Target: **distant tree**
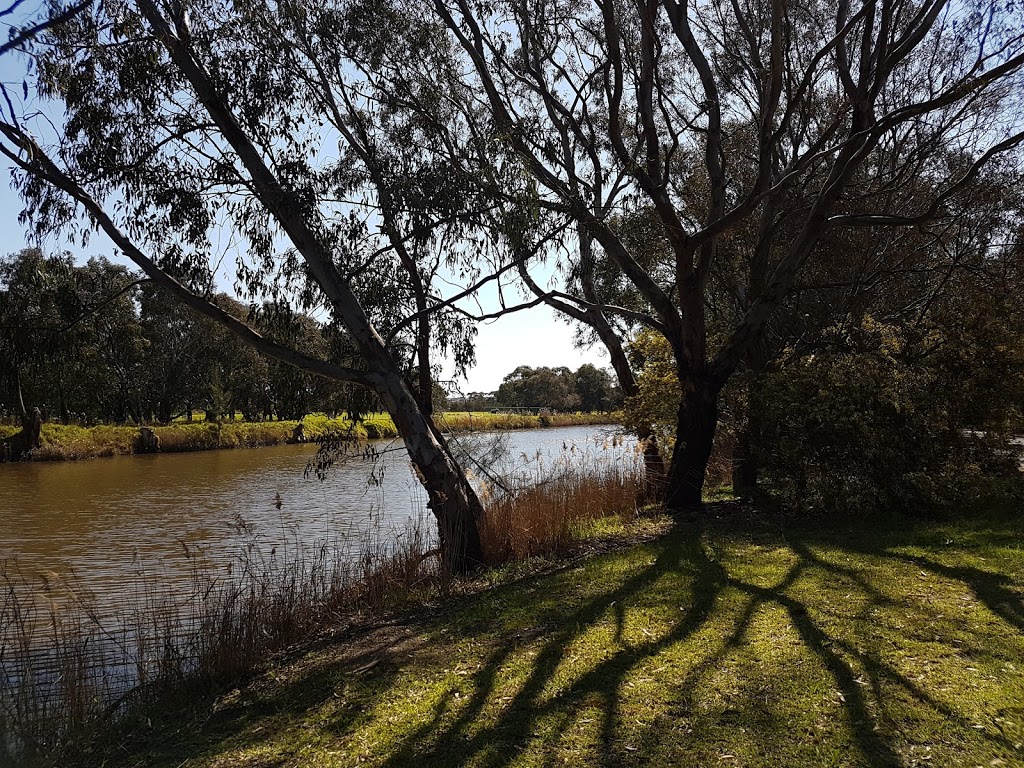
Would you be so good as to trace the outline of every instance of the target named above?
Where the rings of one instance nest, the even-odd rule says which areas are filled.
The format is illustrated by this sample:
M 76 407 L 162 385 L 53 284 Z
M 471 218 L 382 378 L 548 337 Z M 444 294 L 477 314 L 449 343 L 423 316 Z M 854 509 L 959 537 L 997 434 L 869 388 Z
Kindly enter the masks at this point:
M 449 398 L 449 410 L 456 411 L 489 411 L 498 406 L 498 403 L 495 392 L 471 392 L 464 395 L 457 396 Z
M 65 326 L 75 339 L 75 352 L 69 358 L 70 367 L 58 376 L 66 388 L 66 410 L 60 416 L 67 422 L 69 411 L 85 416 L 89 421 L 141 420 L 146 417 L 147 381 L 143 368 L 147 344 L 140 321 L 139 302 L 142 281 L 138 274 L 102 256 L 75 267 L 72 274 L 75 304 Z
M 590 364 L 583 364 L 574 374 L 576 392 L 579 398 L 579 409 L 586 412 L 606 411 L 616 407 L 622 403 L 618 388 L 614 384 L 612 377 L 606 370 L 600 369 Z
M 147 375 L 151 402 L 155 409 L 155 416 L 160 422 L 167 423 L 181 414 L 192 416 L 194 410 L 201 408 L 208 400 L 209 386 L 216 365 L 214 352 L 209 343 L 212 337 L 212 321 L 185 309 L 166 291 L 150 285 L 143 291 L 141 299 L 141 320 L 144 335 L 148 342 L 144 364 Z
M 46 257 L 39 249 L 26 249 L 0 260 L 0 380 L 4 384 L 5 398 L 24 420 L 32 408 L 49 409 L 48 397 L 52 392 L 46 374 L 48 364 L 73 351 L 74 346 L 68 334 L 62 332 L 71 296 L 71 274 L 73 263 L 67 256 Z
M 574 375 L 568 368 L 562 367 L 557 368 L 520 366 L 505 377 L 496 394 L 496 399 L 499 405 L 514 407 L 545 407 L 563 411 L 574 410 L 579 407 L 580 399 L 576 392 Z

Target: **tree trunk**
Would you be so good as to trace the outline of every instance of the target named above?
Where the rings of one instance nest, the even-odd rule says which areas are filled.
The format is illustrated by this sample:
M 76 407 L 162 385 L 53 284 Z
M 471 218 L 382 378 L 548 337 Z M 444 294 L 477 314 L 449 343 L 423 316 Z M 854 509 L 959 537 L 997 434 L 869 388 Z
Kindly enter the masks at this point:
M 710 457 L 717 425 L 717 393 L 703 382 L 695 383 L 691 380 L 684 383 L 684 395 L 681 401 L 677 419 L 676 443 L 668 473 L 665 497 L 665 507 L 671 511 L 679 511 L 699 507 L 702 502 L 702 494 L 708 462 Z
M 25 404 L 20 372 L 18 365 L 15 362 L 14 369 L 14 378 L 18 402 L 20 410 L 20 415 L 23 421 L 28 418 L 28 411 Z
M 661 455 L 660 448 L 657 438 L 651 427 L 641 424 L 635 430 L 638 438 L 643 446 L 645 478 L 644 501 L 655 502 L 663 497 L 666 485 L 666 473 L 664 461 Z
M 378 392 L 404 441 L 411 461 L 420 475 L 428 496 L 428 505 L 437 521 L 443 560 L 447 572 L 458 574 L 466 573 L 483 564 L 483 554 L 480 536 L 480 522 L 483 516 L 482 506 L 475 492 L 451 454 L 442 436 L 430 419 L 420 410 L 412 393 L 396 370 L 390 375 L 380 377 Z

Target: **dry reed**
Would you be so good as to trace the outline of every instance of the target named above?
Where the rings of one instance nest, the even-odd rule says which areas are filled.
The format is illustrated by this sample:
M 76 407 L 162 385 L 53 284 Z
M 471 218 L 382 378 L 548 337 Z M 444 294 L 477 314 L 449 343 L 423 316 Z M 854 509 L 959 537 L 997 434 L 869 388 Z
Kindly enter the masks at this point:
M 170 595 L 159 574 L 139 570 L 130 587 L 135 604 L 117 614 L 101 613 L 99 599 L 85 591 L 73 574 L 30 577 L 9 561 L 0 566 L 0 765 L 23 765 L 35 758 L 58 755 L 68 745 L 80 744 L 107 722 L 128 713 L 145 711 L 188 686 L 215 686 L 243 678 L 275 654 L 303 642 L 367 608 L 384 608 L 412 600 L 421 592 L 442 590 L 448 582 L 428 553 L 431 543 L 423 527 L 415 526 L 389 544 L 366 545 L 355 555 L 340 541 L 310 546 L 294 541 L 267 554 L 252 543 L 225 567 L 215 568 L 196 551 L 188 551 L 193 570 L 189 586 Z
M 73 576 L 31 577 L 9 562 L 0 564 L 0 765 L 25 765 L 86 744 L 109 722 L 154 711 L 186 690 L 234 684 L 277 655 L 346 622 L 361 611 L 393 608 L 447 594 L 452 584 L 440 568 L 432 531 L 417 525 L 390 542 L 365 545 L 356 554 L 342 541 L 323 542 L 314 546 L 296 540 L 269 551 L 251 542 L 229 564 L 216 567 L 183 544 L 193 566 L 189 585 L 170 594 L 159 573 L 141 570 L 124 591 L 135 596 L 132 607 L 116 615 L 100 613 L 100 602 Z M 549 464 L 538 458 L 499 494 L 485 488 L 486 513 L 481 532 L 488 564 L 560 552 L 599 517 L 634 518 L 642 479 L 642 456 L 634 450 L 620 450 L 615 437 L 610 451 L 569 447 Z
M 511 560 L 561 552 L 594 520 L 613 516 L 627 522 L 637 516 L 637 502 L 643 487 L 643 455 L 638 448 L 618 450 L 618 437 L 613 437 L 611 445 L 593 446 L 564 446 L 562 455 L 554 458 L 554 468 L 547 468 L 545 459 L 539 455 L 532 460 L 526 457 L 529 469 L 517 477 L 511 486 L 496 494 L 492 485 L 485 490 L 488 500 L 482 533 L 482 543 L 488 564 L 494 565 Z

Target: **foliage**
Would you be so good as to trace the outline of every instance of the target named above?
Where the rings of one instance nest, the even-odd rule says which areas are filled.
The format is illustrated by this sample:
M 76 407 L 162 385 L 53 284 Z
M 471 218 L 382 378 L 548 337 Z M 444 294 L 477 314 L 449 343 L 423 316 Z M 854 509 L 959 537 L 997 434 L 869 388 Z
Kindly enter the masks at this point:
M 180 415 L 202 410 L 212 422 L 239 412 L 250 421 L 271 419 L 298 420 L 310 412 L 374 411 L 380 407 L 371 397 L 354 402 L 350 386 L 327 381 L 261 355 L 212 320 L 186 308 L 161 289 L 147 283 L 125 267 L 98 258 L 77 266 L 67 257 L 46 257 L 32 249 L 0 258 L 0 342 L 4 363 L 0 365 L 0 413 L 19 413 L 21 401 L 40 408 L 46 417 L 70 424 L 141 422 L 169 423 Z M 277 302 L 250 308 L 222 294 L 213 298 L 218 305 L 279 343 L 295 345 L 325 358 L 342 358 L 347 352 L 336 344 L 336 333 L 308 316 L 291 314 L 287 306 Z
M 641 329 L 630 342 L 627 349 L 632 364 L 638 372 L 637 377 L 638 393 L 625 399 L 624 408 L 626 425 L 635 430 L 642 425 L 653 425 L 659 442 L 670 453 L 675 443 L 675 425 L 681 392 L 677 372 L 668 343 L 664 336 L 648 329 Z
M 914 346 L 905 331 L 867 320 L 860 329 L 838 341 L 834 349 L 798 359 L 765 377 L 761 462 L 774 489 L 792 506 L 858 514 L 887 511 L 930 513 L 962 509 L 980 495 L 1024 491 L 1018 467 L 1020 457 L 1010 444 L 1009 413 L 1000 391 L 1018 401 L 1024 393 L 1019 375 L 1003 381 L 994 390 L 984 368 L 979 375 L 950 366 L 951 359 L 970 359 L 975 340 L 930 337 Z M 1023 348 L 1020 337 L 1014 343 L 1018 356 Z
M 576 393 L 580 400 L 579 409 L 585 412 L 606 411 L 621 407 L 621 393 L 608 372 L 591 364 L 584 364 L 574 373 Z
M 618 407 L 620 400 L 620 393 L 607 372 L 585 363 L 575 373 L 565 367 L 556 368 L 520 366 L 506 376 L 495 395 L 496 405 L 505 407 L 544 408 L 560 411 L 573 411 L 580 410 L 585 412 L 608 411 Z
M 1019 404 L 1024 404 L 1024 343 L 1017 298 L 1001 303 L 992 296 L 982 305 L 973 300 L 966 284 L 961 292 L 940 303 L 927 323 L 909 328 L 879 323 L 867 315 L 858 329 L 824 332 L 818 350 L 801 355 L 794 348 L 774 368 L 758 377 L 758 458 L 767 488 L 794 509 L 859 514 L 900 511 L 932 514 L 961 508 L 980 495 L 1006 496 L 1024 491 L 1017 467 L 1020 457 L 1009 442 L 1024 427 Z M 680 391 L 665 338 L 643 330 L 631 344 L 630 352 L 638 369 L 639 394 L 625 402 L 626 423 L 653 422 L 667 442 L 672 434 Z M 751 407 L 739 386 L 724 392 L 718 456 L 727 459 L 739 418 Z
M 520 366 L 505 376 L 496 396 L 499 405 L 514 407 L 543 407 L 555 410 L 577 410 L 580 400 L 575 390 L 575 381 L 572 373 L 568 368 L 562 367 L 552 369 L 548 367 L 532 368 L 528 366 Z

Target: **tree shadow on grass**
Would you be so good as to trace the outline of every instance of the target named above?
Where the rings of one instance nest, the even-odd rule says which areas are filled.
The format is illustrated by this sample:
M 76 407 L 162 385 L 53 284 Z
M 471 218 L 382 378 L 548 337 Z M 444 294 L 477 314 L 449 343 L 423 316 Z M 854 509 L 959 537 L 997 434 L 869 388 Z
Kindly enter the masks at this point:
M 710 619 L 722 588 L 730 587 L 748 596 L 732 633 L 684 675 L 676 687 L 675 696 L 686 701 L 700 683 L 741 641 L 755 613 L 766 604 L 777 604 L 785 610 L 804 644 L 815 654 L 841 691 L 848 721 L 859 751 L 875 766 L 901 765 L 900 757 L 877 727 L 854 670 L 832 647 L 837 643 L 810 619 L 806 606 L 785 593 L 815 561 L 801 558 L 777 585 L 767 589 L 730 577 L 721 564 L 708 556 L 696 528 L 677 532 L 663 547 L 655 564 L 622 584 L 619 588 L 588 602 L 564 616 L 562 627 L 546 635 L 528 678 L 493 725 L 477 728 L 477 721 L 493 693 L 496 675 L 513 651 L 506 647 L 493 653 L 475 679 L 473 697 L 454 719 L 446 718 L 446 709 L 405 737 L 401 745 L 384 764 L 390 768 L 425 762 L 459 766 L 472 762 L 500 768 L 513 762 L 541 722 L 556 716 L 557 727 L 548 729 L 547 739 L 558 739 L 573 721 L 569 711 L 598 700 L 603 711 L 601 738 L 603 764 L 618 764 L 629 756 L 615 740 L 619 724 L 619 693 L 627 677 L 641 662 L 691 637 Z M 622 640 L 625 608 L 631 598 L 674 569 L 693 571 L 692 603 L 673 629 L 656 640 L 623 648 L 576 679 L 561 696 L 544 699 L 544 693 L 572 642 L 605 616 L 608 610 L 615 610 L 615 640 Z M 879 603 L 889 600 L 862 579 L 865 590 Z
M 726 575 L 720 564 L 709 559 L 701 544 L 700 534 L 693 526 L 681 526 L 659 545 L 655 562 L 624 581 L 621 585 L 563 614 L 561 626 L 546 634 L 526 681 L 506 705 L 502 716 L 491 726 L 474 728 L 494 690 L 496 677 L 516 649 L 508 645 L 493 652 L 474 679 L 474 695 L 452 722 L 444 722 L 444 710 L 402 739 L 401 745 L 384 764 L 388 768 L 425 762 L 460 766 L 487 752 L 486 764 L 498 768 L 514 761 L 519 747 L 534 731 L 541 720 L 596 696 L 601 700 L 606 716 L 601 739 L 609 748 L 614 737 L 616 693 L 626 674 L 640 661 L 694 634 L 710 615 Z M 542 701 L 542 695 L 572 643 L 611 611 L 615 614 L 615 637 L 621 641 L 628 603 L 665 575 L 678 573 L 681 569 L 692 572 L 694 601 L 669 634 L 657 640 L 623 649 L 579 678 L 572 686 L 569 694 Z M 422 745 L 427 741 L 437 746 L 425 752 Z
M 896 539 L 882 535 L 857 538 L 841 534 L 775 535 L 774 544 L 789 564 L 769 587 L 742 577 L 708 542 L 766 542 L 764 531 L 746 531 L 742 525 L 713 523 L 707 536 L 695 525 L 681 524 L 663 540 L 647 545 L 655 560 L 648 565 L 632 566 L 609 588 L 558 603 L 568 588 L 565 574 L 535 577 L 473 597 L 449 614 L 412 628 L 413 635 L 438 641 L 440 631 L 479 641 L 491 648 L 464 685 L 465 697 L 449 686 L 409 729 L 393 728 L 379 764 L 392 768 L 423 764 L 504 768 L 538 745 L 537 736 L 554 748 L 593 711 L 591 762 L 604 765 L 628 765 L 657 751 L 681 748 L 673 720 L 690 719 L 704 685 L 734 653 L 751 669 L 752 688 L 776 675 L 786 678 L 786 670 L 761 669 L 745 644 L 756 616 L 771 607 L 787 618 L 793 635 L 836 689 L 850 743 L 863 765 L 903 766 L 901 726 L 885 713 L 891 699 L 895 719 L 905 715 L 900 690 L 920 707 L 1012 755 L 1018 747 L 1003 735 L 977 731 L 971 719 L 915 682 L 879 652 L 864 649 L 822 613 L 828 598 L 797 598 L 816 582 L 847 583 L 868 609 L 926 610 L 898 590 L 895 597 L 872 568 L 835 562 L 864 556 L 907 569 L 924 569 L 969 586 L 990 611 L 1024 632 L 1024 623 L 1012 578 L 970 566 L 950 566 L 929 557 L 892 551 Z M 295 739 L 288 729 L 301 728 L 313 712 L 330 711 L 319 723 L 320 737 L 346 743 L 382 711 L 388 697 L 407 695 L 397 678 L 404 672 L 410 654 L 395 654 L 378 665 L 379 651 L 368 660 L 353 657 L 314 666 L 277 685 L 251 707 L 227 711 L 207 724 L 205 737 L 173 753 L 175 764 L 192 756 L 212 757 L 275 743 L 284 756 L 246 765 L 288 764 Z M 625 722 L 623 703 L 631 675 L 654 657 L 689 642 L 687 665 L 670 684 L 673 709 L 640 728 Z M 723 715 L 742 731 L 745 724 L 784 751 L 797 741 L 785 714 L 775 714 L 749 696 L 736 698 Z M 611 634 L 610 655 L 602 656 L 567 682 L 559 679 L 561 665 L 579 641 L 592 630 Z M 681 614 L 648 640 L 636 641 L 635 625 L 631 630 L 629 608 L 651 604 L 681 606 Z M 431 674 L 461 659 L 448 657 L 446 647 L 421 646 L 414 650 L 413 670 Z M 362 688 L 351 707 L 336 705 L 338 687 L 353 684 Z M 849 627 L 870 626 L 870 616 L 861 612 Z M 721 637 L 707 644 L 707 632 L 721 626 Z M 520 670 L 514 689 L 507 687 L 511 669 Z M 502 614 L 512 603 L 517 621 Z M 541 763 L 557 762 L 553 751 Z

